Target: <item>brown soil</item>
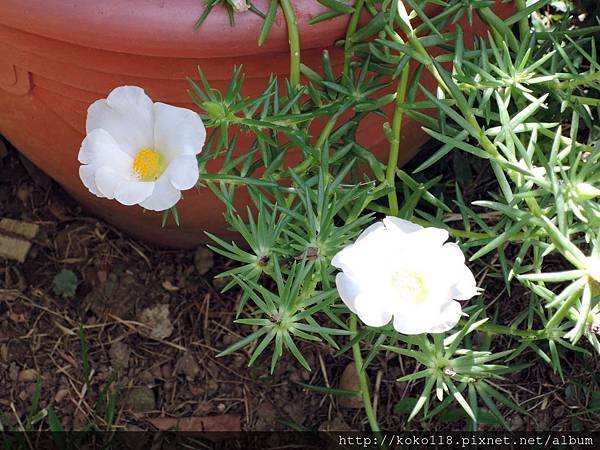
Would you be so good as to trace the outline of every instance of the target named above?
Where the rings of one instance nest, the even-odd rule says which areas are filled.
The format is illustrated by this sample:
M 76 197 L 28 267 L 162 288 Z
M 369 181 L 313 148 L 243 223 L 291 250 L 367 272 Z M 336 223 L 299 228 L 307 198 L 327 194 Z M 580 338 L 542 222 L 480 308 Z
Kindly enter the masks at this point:
M 135 240 L 83 211 L 60 187 L 21 160 L 12 148 L 7 156 L 0 158 L 0 216 L 36 223 L 42 228 L 25 263 L 0 260 L 0 417 L 4 426 L 19 428 L 25 421 L 36 392 L 36 379 L 41 376 L 40 408 L 52 407 L 65 429 L 80 429 L 91 421 L 101 428 L 106 426 L 105 401 L 115 389 L 119 394 L 114 422 L 118 429 L 153 429 L 148 420 L 154 418 L 223 416 L 233 427 L 238 417 L 244 430 L 300 429 L 368 429 L 363 411 L 342 408 L 338 398 L 305 390 L 299 383 L 338 387 L 338 381 L 350 360 L 349 354 L 339 356 L 326 344 L 304 343 L 302 349 L 313 370 L 308 373 L 293 358 L 285 357 L 272 375 L 268 369 L 269 353 L 248 369 L 249 349 L 218 359 L 215 354 L 248 333 L 248 327 L 234 325 L 237 292 L 219 293 L 220 285 L 212 278 L 231 264 L 226 259 L 215 256 L 213 267 L 203 276 L 195 264 L 195 251 L 161 250 Z M 575 416 L 582 429 L 594 429 L 598 419 L 586 411 L 592 401 L 590 392 L 597 391 L 598 359 L 576 355 L 565 362 L 567 385 L 551 372 L 550 368 L 537 358 L 535 365 L 495 385 L 532 414 L 524 417 L 507 414 L 515 429 L 570 429 Z M 403 397 L 419 395 L 423 383 L 396 383 L 397 378 L 415 370 L 411 362 L 380 353 L 369 369 L 379 417 L 384 429 L 464 429 L 465 421 L 453 422 L 449 417 L 406 424 L 406 414 L 394 414 L 393 407 Z M 80 281 L 74 298 L 62 298 L 53 292 L 53 279 L 63 268 L 74 271 Z M 159 336 L 139 321 L 143 310 L 162 306 L 168 320 L 159 319 Z M 89 355 L 90 383 L 86 390 L 79 326 L 83 327 Z M 498 291 L 487 293 L 490 302 L 506 294 L 498 280 Z M 515 290 L 509 302 L 520 295 Z

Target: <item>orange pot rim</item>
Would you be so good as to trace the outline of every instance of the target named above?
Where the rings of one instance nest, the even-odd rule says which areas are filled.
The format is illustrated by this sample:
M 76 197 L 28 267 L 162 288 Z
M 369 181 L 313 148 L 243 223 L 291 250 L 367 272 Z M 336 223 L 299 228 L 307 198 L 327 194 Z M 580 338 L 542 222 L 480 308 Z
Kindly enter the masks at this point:
M 192 24 L 201 16 L 205 6 L 200 0 L 110 0 L 92 1 L 70 0 L 1 0 L 0 11 L 0 24 L 36 35 L 81 46 L 103 50 L 149 56 L 183 58 L 226 58 L 234 56 L 269 54 L 289 51 L 287 29 L 282 11 L 278 9 L 274 25 L 263 45 L 258 47 L 257 40 L 264 22 L 263 18 L 250 11 L 235 13 L 235 25 L 231 26 L 229 16 L 225 7 L 216 5 L 199 29 L 194 30 Z M 344 34 L 349 16 L 345 15 L 313 25 L 309 24 L 310 20 L 329 9 L 315 0 L 292 1 L 300 33 L 302 49 L 313 49 L 322 47 L 324 42 L 333 42 Z M 269 0 L 253 0 L 253 4 L 261 11 L 267 12 Z M 434 4 L 425 9 L 429 13 L 442 8 Z
M 263 46 L 259 47 L 255 43 L 264 22 L 262 18 L 250 11 L 235 14 L 236 23 L 232 28 L 226 8 L 222 6 L 214 7 L 208 18 L 197 31 L 191 26 L 204 10 L 204 2 L 197 0 L 110 0 L 92 1 L 70 0 L 2 0 L 0 19 L 0 24 L 36 35 L 91 48 L 150 56 L 186 58 L 229 57 L 233 55 L 260 54 L 288 51 L 285 21 L 280 9 L 277 14 L 275 25 Z M 323 5 L 314 0 L 293 2 L 302 38 L 302 47 L 307 49 L 319 47 L 338 38 L 347 21 L 347 17 L 335 19 L 316 26 L 307 24 L 312 18 L 327 10 Z M 259 10 L 267 12 L 268 0 L 253 0 Z

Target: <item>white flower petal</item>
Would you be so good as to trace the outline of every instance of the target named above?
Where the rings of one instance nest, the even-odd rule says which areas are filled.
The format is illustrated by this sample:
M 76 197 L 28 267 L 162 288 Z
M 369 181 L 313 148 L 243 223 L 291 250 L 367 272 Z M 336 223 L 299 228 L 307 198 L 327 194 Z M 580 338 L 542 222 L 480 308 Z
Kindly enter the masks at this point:
M 195 186 L 198 181 L 199 173 L 198 163 L 195 155 L 181 155 L 172 160 L 167 168 L 166 173 L 173 187 L 179 190 L 186 190 Z
M 409 307 L 394 313 L 393 322 L 393 326 L 395 330 L 403 334 L 412 335 L 420 334 L 428 332 L 428 329 L 430 325 L 431 316 L 432 316 L 430 312 L 424 313 L 419 310 L 422 308 L 411 308 Z
M 194 111 L 161 103 L 154 103 L 154 110 L 155 121 L 154 128 L 154 141 L 155 149 L 163 154 L 170 161 L 174 160 L 178 155 L 196 155 L 202 150 L 206 137 L 206 132 L 200 116 Z
M 455 243 L 451 242 L 443 245 L 442 249 L 447 257 L 448 264 L 455 264 L 458 266 L 464 264 L 465 260 L 465 257 L 459 246 Z
M 384 308 L 383 308 L 381 304 L 377 305 L 377 297 L 378 299 L 377 293 L 373 293 L 373 296 L 368 293 L 361 292 L 355 299 L 355 303 L 356 313 L 362 322 L 371 327 L 381 327 L 389 323 L 392 318 L 392 314 Z
M 467 300 L 478 294 L 477 289 L 475 277 L 471 271 L 467 266 L 463 264 L 460 269 L 460 276 L 457 282 L 451 288 L 450 295 L 453 299 L 462 300 Z
M 121 183 L 127 180 L 117 173 L 112 167 L 108 166 L 105 166 L 98 168 L 95 174 L 95 179 L 96 185 L 105 198 L 111 199 L 115 199 L 115 193 L 117 189 Z
M 427 332 L 432 333 L 441 333 L 449 330 L 453 328 L 458 322 L 461 316 L 462 312 L 460 303 L 456 301 L 451 301 L 444 304 L 441 310 L 439 315 L 436 319 L 435 323 L 428 327 Z
M 442 246 L 448 239 L 449 235 L 448 231 L 443 229 L 432 227 L 426 227 L 419 230 L 411 235 L 411 239 L 414 238 L 416 243 L 417 238 L 420 244 L 424 244 L 428 247 Z
M 436 323 L 440 318 L 441 305 L 438 303 L 428 302 L 427 301 L 417 304 L 411 304 L 397 305 L 393 312 L 394 318 L 393 326 L 396 331 L 405 334 L 414 334 L 429 333 Z M 450 300 L 446 299 L 446 303 Z
M 147 182 L 123 180 L 117 187 L 115 191 L 115 196 L 116 200 L 125 205 L 129 205 L 140 204 L 150 197 L 155 189 L 155 182 Z
M 430 305 L 420 305 L 406 308 L 394 313 L 393 327 L 397 331 L 404 334 L 411 335 L 426 333 L 440 333 L 449 330 L 455 326 L 459 319 L 461 314 L 461 308 L 458 302 L 451 300 L 446 300 L 441 306 L 432 310 Z
M 356 263 L 369 266 L 373 261 L 377 261 L 381 258 L 386 258 L 390 251 L 394 252 L 404 245 L 404 236 L 397 233 L 391 232 L 384 226 L 379 226 L 371 225 L 357 240 L 354 244 L 355 250 L 353 253 L 354 262 L 352 264 Z
M 154 190 L 146 200 L 140 203 L 140 206 L 148 210 L 161 211 L 168 209 L 175 205 L 180 200 L 181 196 L 180 191 L 172 186 L 167 176 L 163 175 L 154 183 L 155 185 Z
M 352 281 L 352 279 L 343 273 L 338 273 L 336 276 L 336 286 L 338 290 L 340 297 L 344 303 L 353 313 L 357 313 L 355 306 L 355 300 L 360 292 L 357 285 Z
M 89 135 L 95 129 L 104 129 L 113 137 L 122 151 L 133 157 L 143 148 L 153 148 L 154 140 L 154 116 L 152 100 L 147 96 L 141 88 L 130 86 L 123 86 L 115 89 L 109 94 L 107 98 L 96 101 L 89 107 L 86 124 L 86 130 Z
M 335 267 L 339 269 L 343 269 L 344 263 L 344 261 L 353 246 L 354 245 L 348 245 L 337 253 L 331 260 L 331 264 Z
M 355 242 L 357 243 L 359 242 L 374 232 L 377 232 L 385 228 L 385 226 L 383 222 L 379 221 L 367 227 L 359 236 Z
M 86 136 L 81 145 L 78 156 L 78 160 L 83 164 L 88 164 L 95 165 L 99 167 L 106 165 L 117 166 L 121 168 L 131 170 L 133 159 L 127 154 L 121 150 L 118 144 L 112 136 L 105 129 L 94 129 Z
M 347 271 L 351 272 L 355 269 L 360 270 L 361 262 L 365 260 L 363 253 L 360 246 L 356 243 L 347 246 L 338 252 L 332 259 L 331 263 L 334 267 Z
M 405 234 L 409 234 L 423 229 L 423 227 L 419 225 L 403 219 L 396 217 L 392 216 L 388 216 L 383 219 L 383 222 L 388 229 L 396 230 L 401 232 Z
M 95 180 L 95 173 L 97 169 L 95 166 L 89 165 L 82 165 L 79 169 L 79 174 L 82 181 L 86 188 L 93 194 L 101 198 L 104 198 L 104 196 L 100 191 L 97 186 Z
M 350 245 L 346 247 L 336 254 L 332 260 L 332 265 L 342 270 L 349 276 L 353 278 L 371 280 L 379 273 L 378 262 L 381 258 L 385 258 L 385 254 L 379 248 L 376 242 L 371 242 L 376 240 L 374 234 L 376 233 L 372 233 L 360 242 Z

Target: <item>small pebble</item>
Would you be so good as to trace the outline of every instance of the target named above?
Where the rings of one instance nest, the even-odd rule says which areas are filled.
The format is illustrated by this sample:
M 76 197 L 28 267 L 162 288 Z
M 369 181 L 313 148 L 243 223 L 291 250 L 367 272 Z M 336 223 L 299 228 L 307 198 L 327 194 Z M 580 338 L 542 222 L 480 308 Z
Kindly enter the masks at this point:
M 68 389 L 59 389 L 56 394 L 54 398 L 54 400 L 56 403 L 60 403 L 65 399 L 69 392 Z
M 204 275 L 210 271 L 214 265 L 214 256 L 211 250 L 204 246 L 199 246 L 194 255 L 194 263 L 197 271 L 200 275 Z
M 37 372 L 35 370 L 31 369 L 25 369 L 20 372 L 18 376 L 18 380 L 21 382 L 33 382 L 37 380 L 38 376 Z
M 129 366 L 130 354 L 131 352 L 129 347 L 124 342 L 120 341 L 116 341 L 111 344 L 109 351 L 109 356 L 113 367 L 119 369 L 125 369 Z
M 11 363 L 9 367 L 9 377 L 12 381 L 16 381 L 18 378 L 19 374 L 19 370 L 16 364 L 15 363 Z
M 183 372 L 183 373 L 188 381 L 193 381 L 201 370 L 196 360 L 192 354 L 188 352 L 189 353 L 184 354 L 177 363 L 178 372 Z
M 339 387 L 341 389 L 353 391 L 359 391 L 360 387 L 359 386 L 357 370 L 354 363 L 349 363 L 346 367 L 341 375 Z M 356 396 L 340 396 L 338 399 L 338 403 L 342 408 L 351 409 L 359 409 L 363 407 L 363 402 L 361 396 L 357 394 Z
M 162 377 L 162 378 L 166 379 L 170 379 L 172 377 L 173 373 L 173 368 L 171 364 L 170 363 L 166 363 L 161 367 Z

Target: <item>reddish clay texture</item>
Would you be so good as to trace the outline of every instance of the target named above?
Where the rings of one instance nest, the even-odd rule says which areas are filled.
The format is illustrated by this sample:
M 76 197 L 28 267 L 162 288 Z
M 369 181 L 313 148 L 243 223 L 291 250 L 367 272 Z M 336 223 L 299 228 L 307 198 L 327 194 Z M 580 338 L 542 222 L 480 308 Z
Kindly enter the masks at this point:
M 199 0 L 108 0 L 83 2 L 79 0 L 0 0 L 0 132 L 38 166 L 58 182 L 89 210 L 132 235 L 163 246 L 188 247 L 207 241 L 205 230 L 229 239 L 233 237 L 223 218 L 223 204 L 206 188 L 186 191 L 184 199 L 178 204 L 182 225 L 161 228 L 161 215 L 95 197 L 86 190 L 78 176 L 77 152 L 85 133 L 86 109 L 94 101 L 105 96 L 118 85 L 136 85 L 144 88 L 153 100 L 196 109 L 187 93 L 189 86 L 186 78 L 195 76 L 199 65 L 213 86 L 220 90 L 227 86 L 234 65 L 243 65 L 246 78 L 244 94 L 252 96 L 261 92 L 272 73 L 282 77 L 288 75 L 289 61 L 287 30 L 281 11 L 263 47 L 256 46 L 263 20 L 251 12 L 236 15 L 236 26 L 232 28 L 225 10 L 217 6 L 197 32 L 192 29 L 204 6 Z M 325 9 L 315 0 L 295 0 L 293 4 L 298 20 L 304 65 L 320 69 L 323 49 L 330 52 L 335 68 L 340 69 L 342 54 L 333 44 L 344 36 L 348 16 L 312 26 L 307 22 Z M 359 140 L 373 150 L 379 158 L 386 158 L 387 148 L 381 129 L 384 119 L 372 114 L 360 125 Z M 406 162 L 427 139 L 417 123 L 406 120 L 401 147 L 401 163 Z M 485 26 L 477 20 L 471 29 L 464 20 L 460 26 L 472 33 L 484 33 Z M 424 77 L 422 83 L 431 90 L 436 86 L 431 77 Z M 250 143 L 242 132 L 238 137 L 241 150 Z M 266 10 L 267 0 L 253 0 L 258 9 Z M 500 14 L 513 7 L 498 4 Z M 220 162 L 215 160 L 208 170 L 217 170 Z M 240 205 L 249 201 L 241 195 Z

